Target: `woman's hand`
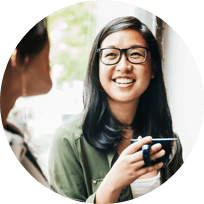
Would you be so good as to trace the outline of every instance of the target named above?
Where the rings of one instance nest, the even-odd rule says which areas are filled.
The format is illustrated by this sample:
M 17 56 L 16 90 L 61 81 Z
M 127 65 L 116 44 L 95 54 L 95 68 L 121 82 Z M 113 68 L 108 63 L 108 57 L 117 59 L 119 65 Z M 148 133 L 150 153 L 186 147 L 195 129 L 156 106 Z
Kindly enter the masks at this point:
M 138 151 L 143 145 L 151 142 L 152 141 L 152 137 L 148 136 L 148 137 L 143 138 L 129 146 L 122 152 L 118 159 L 113 166 L 109 173 L 110 178 L 115 184 L 115 188 L 117 189 L 121 189 L 135 181 L 138 178 L 143 175 L 152 171 L 154 171 L 161 168 L 163 164 L 162 162 L 157 164 L 153 166 L 143 167 L 145 164 L 143 160 L 142 151 Z M 162 148 L 161 144 L 154 144 L 150 149 L 150 160 L 154 160 L 161 157 L 165 154 L 165 150 L 158 151 Z
M 144 138 L 143 138 L 129 146 L 122 152 L 118 159 L 113 166 L 102 182 L 97 191 L 96 197 L 96 201 L 99 200 L 103 199 L 106 194 L 106 199 L 107 200 L 101 203 L 112 203 L 117 202 L 119 196 L 122 189 L 136 180 L 136 179 L 145 174 L 159 169 L 163 166 L 162 162 L 154 165 L 154 166 L 143 167 L 145 164 L 143 160 L 142 151 L 138 151 L 144 144 L 148 144 L 152 141 L 152 137 L 148 136 Z M 161 157 L 165 154 L 165 150 L 160 150 L 162 146 L 160 145 L 162 144 L 154 144 L 150 149 L 150 160 L 154 160 Z M 111 196 L 107 196 L 108 194 Z M 109 197 L 110 199 L 107 198 Z

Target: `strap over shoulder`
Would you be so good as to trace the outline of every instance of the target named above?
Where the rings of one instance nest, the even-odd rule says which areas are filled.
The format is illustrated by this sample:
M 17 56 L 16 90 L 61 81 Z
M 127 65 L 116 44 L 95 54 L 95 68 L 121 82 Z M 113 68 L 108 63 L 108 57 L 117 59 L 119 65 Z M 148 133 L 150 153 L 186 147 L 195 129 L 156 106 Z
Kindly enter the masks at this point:
M 28 145 L 25 141 L 23 131 L 21 126 L 12 124 L 10 120 L 6 125 L 5 130 L 7 137 L 8 141 L 14 153 L 23 166 L 30 174 L 32 176 L 39 182 L 46 187 L 50 189 L 52 189 L 49 184 L 34 156 L 30 149 Z M 24 154 L 19 157 L 15 154 L 20 151 L 20 153 L 22 152 L 21 150 L 25 151 L 24 152 Z M 14 151 L 17 147 L 18 149 L 19 151 L 16 151 Z

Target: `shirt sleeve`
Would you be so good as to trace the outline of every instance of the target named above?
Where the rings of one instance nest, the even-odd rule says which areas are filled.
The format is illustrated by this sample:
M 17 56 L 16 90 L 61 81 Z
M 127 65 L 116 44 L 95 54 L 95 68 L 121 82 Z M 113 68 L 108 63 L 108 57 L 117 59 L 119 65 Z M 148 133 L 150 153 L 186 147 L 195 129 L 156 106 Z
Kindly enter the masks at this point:
M 50 182 L 53 189 L 58 193 L 63 196 L 70 198 L 74 200 L 83 202 L 94 203 L 95 197 L 95 193 L 88 196 L 83 174 L 83 171 L 78 158 L 78 153 L 75 144 L 75 140 L 70 136 L 69 138 L 64 136 L 69 133 L 65 132 L 59 130 L 55 134 L 52 142 L 49 159 L 49 168 Z

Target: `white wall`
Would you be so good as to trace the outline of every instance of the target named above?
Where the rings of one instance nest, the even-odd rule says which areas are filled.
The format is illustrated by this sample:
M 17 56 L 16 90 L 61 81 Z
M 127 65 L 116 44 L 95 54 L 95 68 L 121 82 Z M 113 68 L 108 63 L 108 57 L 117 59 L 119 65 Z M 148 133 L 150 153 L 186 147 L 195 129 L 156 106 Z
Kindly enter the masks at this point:
M 110 2 L 104 1 L 96 1 L 96 7 L 97 5 L 96 14 L 97 18 L 96 31 L 96 36 L 100 30 L 109 22 L 114 19 L 118 17 L 127 16 L 133 16 L 135 11 L 135 6 L 133 5 L 121 2 L 111 1 Z
M 143 23 L 150 29 L 154 36 L 156 35 L 156 16 L 150 12 L 139 7 L 135 7 L 135 17 L 137 18 Z
M 200 131 L 202 121 L 204 106 L 204 96 L 201 78 L 197 65 L 191 52 L 185 43 L 173 29 L 164 22 L 164 30 L 163 34 L 164 40 L 163 44 L 164 72 L 164 76 L 166 84 L 168 99 L 173 121 L 173 128 L 175 132 L 179 135 L 182 143 L 183 149 L 183 156 L 185 160 L 191 151 L 193 146 L 195 143 Z
M 103 1 L 97 1 L 95 2 L 96 6 L 96 13 L 97 19 L 96 30 L 96 34 L 109 22 L 114 19 L 118 17 L 127 16 L 135 16 L 149 27 L 151 31 L 155 34 L 155 22 L 156 16 L 151 13 L 139 7 L 134 6 L 134 5 L 117 1 L 109 1 L 111 2 Z

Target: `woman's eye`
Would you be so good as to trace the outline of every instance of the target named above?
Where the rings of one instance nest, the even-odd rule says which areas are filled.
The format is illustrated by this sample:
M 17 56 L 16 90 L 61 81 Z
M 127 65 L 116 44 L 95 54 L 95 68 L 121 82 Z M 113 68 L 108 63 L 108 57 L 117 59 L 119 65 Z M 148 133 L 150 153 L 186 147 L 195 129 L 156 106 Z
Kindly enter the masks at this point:
M 132 52 L 130 56 L 142 56 L 140 53 L 136 52 L 133 53 Z
M 115 57 L 117 55 L 113 53 L 108 53 L 108 55 L 107 53 L 105 57 Z

